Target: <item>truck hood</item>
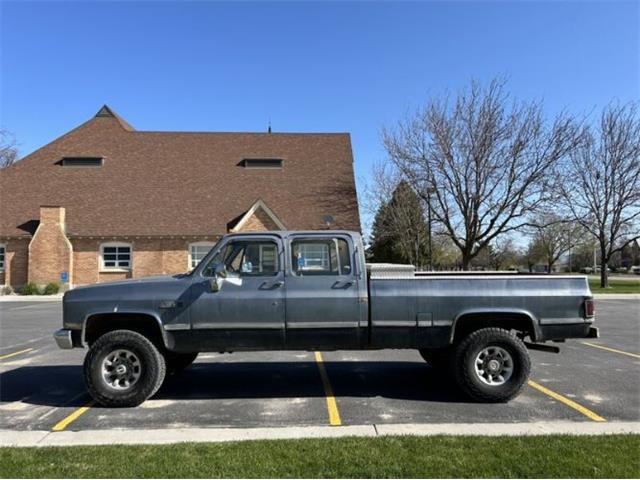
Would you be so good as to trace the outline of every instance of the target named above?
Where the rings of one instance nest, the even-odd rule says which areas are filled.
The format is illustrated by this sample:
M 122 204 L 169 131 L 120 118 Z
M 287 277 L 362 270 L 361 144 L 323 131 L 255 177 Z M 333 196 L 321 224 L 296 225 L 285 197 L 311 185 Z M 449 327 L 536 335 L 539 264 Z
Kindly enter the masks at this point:
M 89 285 L 79 286 L 73 289 L 72 291 L 93 290 L 115 287 L 127 287 L 135 285 L 158 284 L 163 284 L 167 282 L 175 282 L 183 279 L 190 275 L 186 274 L 154 276 L 145 277 L 115 281 Z
M 191 282 L 191 276 L 187 274 L 178 274 L 180 275 L 146 277 L 78 287 L 65 293 L 63 302 L 83 302 L 88 301 L 111 302 L 118 302 L 122 300 L 135 298 L 141 300 L 153 301 L 156 297 L 165 299 L 176 298 L 181 295 Z

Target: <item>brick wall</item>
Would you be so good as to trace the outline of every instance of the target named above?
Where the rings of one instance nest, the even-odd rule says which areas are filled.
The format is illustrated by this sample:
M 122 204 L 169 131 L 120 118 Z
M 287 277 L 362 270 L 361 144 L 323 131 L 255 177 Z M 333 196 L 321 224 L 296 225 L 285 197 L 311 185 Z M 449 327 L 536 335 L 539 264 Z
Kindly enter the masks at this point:
M 28 253 L 29 239 L 11 239 L 5 242 L 6 246 L 5 271 L 5 283 L 10 285 L 16 288 L 20 287 L 26 283 L 28 278 Z
M 188 263 L 189 243 L 200 241 L 211 241 L 210 238 L 195 239 L 165 238 L 155 238 L 147 239 L 119 237 L 120 238 L 95 239 L 73 238 L 71 240 L 73 247 L 73 266 L 72 281 L 74 285 L 81 285 L 105 282 L 156 275 L 168 275 L 186 272 L 190 267 Z M 108 271 L 100 269 L 100 244 L 116 242 L 129 243 L 132 248 L 132 268 L 130 272 Z
M 60 276 L 62 272 L 71 272 L 73 257 L 71 244 L 65 234 L 65 209 L 57 206 L 42 206 L 40 210 L 40 223 L 29 245 L 28 280 L 39 285 L 45 285 L 50 282 L 60 282 Z
M 73 251 L 74 258 L 73 265 L 72 281 L 74 285 L 82 285 L 96 283 L 100 281 L 99 270 L 99 249 L 100 241 L 93 239 L 72 239 Z
M 5 268 L 4 272 L 0 272 L 0 285 L 10 285 L 15 288 L 19 288 L 27 282 L 28 272 L 28 251 L 29 239 L 5 239 L 0 241 L 5 247 Z
M 27 282 L 28 270 L 28 249 L 29 239 L 26 238 L 22 239 L 11 238 L 9 239 L 0 239 L 0 243 L 5 246 L 5 260 L 4 271 L 0 273 L 0 285 L 9 285 L 15 288 L 19 288 Z
M 169 275 L 184 272 L 190 269 L 189 260 L 189 247 L 191 243 L 218 240 L 214 238 L 128 238 L 124 237 L 102 238 L 68 238 L 65 230 L 65 209 L 60 207 L 41 207 L 40 223 L 34 236 L 30 239 L 5 240 L 6 250 L 5 272 L 0 273 L 0 285 L 5 283 L 17 288 L 29 281 L 42 285 L 51 282 L 60 282 L 60 272 L 68 271 L 71 285 L 83 285 L 156 275 Z M 130 271 L 109 271 L 101 268 L 100 253 L 101 243 L 121 242 L 130 244 L 132 248 L 132 267 Z M 241 230 L 250 231 L 278 230 L 277 226 L 266 212 L 259 208 L 245 224 Z
M 239 231 L 256 231 L 279 230 L 279 228 L 272 219 L 262 208 L 258 208 L 242 227 Z

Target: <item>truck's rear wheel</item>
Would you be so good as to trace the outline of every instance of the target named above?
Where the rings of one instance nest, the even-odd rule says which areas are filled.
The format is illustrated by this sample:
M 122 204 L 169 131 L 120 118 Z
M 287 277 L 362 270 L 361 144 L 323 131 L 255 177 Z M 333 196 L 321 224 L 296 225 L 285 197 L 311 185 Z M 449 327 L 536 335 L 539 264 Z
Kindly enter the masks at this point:
M 85 358 L 84 365 L 84 376 L 88 391 L 95 401 L 104 406 L 115 407 L 130 407 L 139 405 L 153 395 L 161 386 L 165 376 L 165 359 L 153 343 L 141 334 L 127 330 L 117 330 L 105 334 L 93 343 Z
M 527 349 L 522 341 L 514 333 L 498 328 L 485 328 L 472 333 L 465 338 L 455 347 L 453 367 L 456 381 L 463 391 L 475 400 L 483 402 L 505 402 L 517 396 L 527 380 L 530 372 L 530 361 Z
M 180 372 L 188 367 L 194 362 L 198 355 L 198 353 L 184 353 L 166 352 L 165 355 L 166 366 L 166 370 L 168 374 L 176 374 Z

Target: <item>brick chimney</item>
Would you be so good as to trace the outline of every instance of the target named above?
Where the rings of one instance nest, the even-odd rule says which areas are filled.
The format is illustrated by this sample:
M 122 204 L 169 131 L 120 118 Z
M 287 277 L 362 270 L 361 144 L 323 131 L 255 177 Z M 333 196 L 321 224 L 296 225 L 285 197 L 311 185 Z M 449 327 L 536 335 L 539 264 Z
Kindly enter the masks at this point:
M 33 282 L 42 287 L 50 282 L 59 282 L 64 289 L 68 288 L 71 281 L 72 259 L 72 246 L 66 235 L 65 224 L 65 208 L 58 206 L 40 206 L 40 223 L 29 245 L 29 255 L 28 278 L 29 282 Z

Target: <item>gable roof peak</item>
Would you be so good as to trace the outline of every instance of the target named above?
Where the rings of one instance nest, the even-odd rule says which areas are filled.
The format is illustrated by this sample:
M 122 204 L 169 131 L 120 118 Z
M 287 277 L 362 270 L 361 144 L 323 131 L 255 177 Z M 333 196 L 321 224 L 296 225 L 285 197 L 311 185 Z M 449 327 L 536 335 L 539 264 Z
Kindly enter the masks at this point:
M 136 130 L 127 122 L 114 111 L 106 104 L 104 104 L 95 115 L 94 118 L 103 117 L 108 117 L 115 118 L 121 125 L 124 129 L 130 131 Z

